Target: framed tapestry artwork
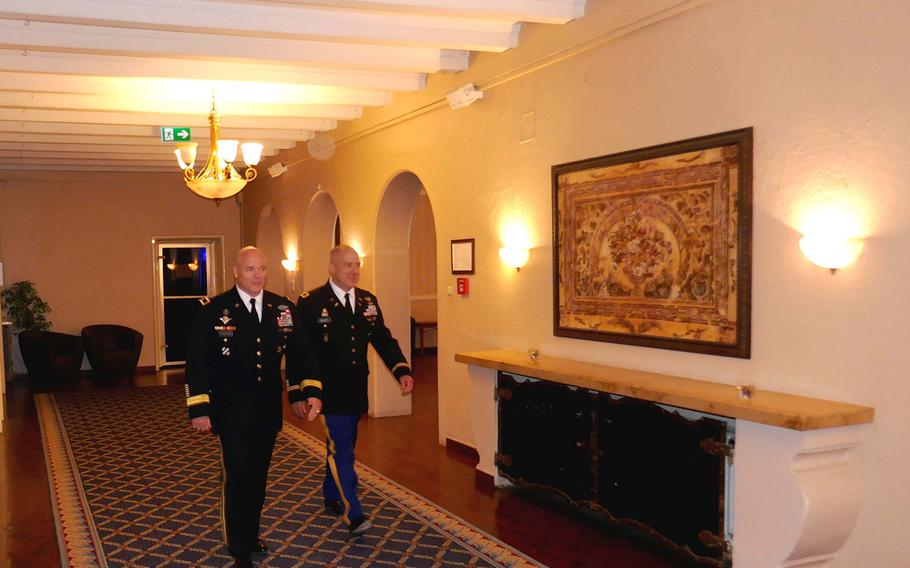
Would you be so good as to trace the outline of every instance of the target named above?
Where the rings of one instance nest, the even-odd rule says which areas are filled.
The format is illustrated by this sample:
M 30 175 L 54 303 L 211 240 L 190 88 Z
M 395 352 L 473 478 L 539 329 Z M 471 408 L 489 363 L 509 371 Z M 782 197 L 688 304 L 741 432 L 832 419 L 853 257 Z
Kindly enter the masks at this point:
M 554 335 L 744 358 L 750 358 L 751 235 L 752 215 L 752 129 L 749 128 L 552 166 L 554 237 Z
M 474 247 L 475 241 L 472 237 L 471 239 L 463 239 L 451 240 L 451 274 L 474 274 Z

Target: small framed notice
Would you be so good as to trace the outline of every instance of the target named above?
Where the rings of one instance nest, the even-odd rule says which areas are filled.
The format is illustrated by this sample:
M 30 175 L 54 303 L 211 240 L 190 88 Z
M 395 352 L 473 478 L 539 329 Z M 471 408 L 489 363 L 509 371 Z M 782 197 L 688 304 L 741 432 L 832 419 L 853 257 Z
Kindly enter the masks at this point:
M 474 249 L 475 241 L 472 237 L 471 239 L 459 239 L 451 241 L 451 270 L 452 274 L 474 274 L 474 268 L 475 256 Z

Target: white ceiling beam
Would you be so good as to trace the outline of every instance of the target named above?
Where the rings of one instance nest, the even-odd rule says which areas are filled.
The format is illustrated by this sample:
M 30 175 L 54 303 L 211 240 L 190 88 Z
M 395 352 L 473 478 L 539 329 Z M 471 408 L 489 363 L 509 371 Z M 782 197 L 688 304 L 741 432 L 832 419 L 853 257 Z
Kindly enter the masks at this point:
M 468 17 L 478 17 L 551 24 L 563 24 L 584 14 L 584 0 L 403 0 L 270 0 L 276 2 L 299 5 L 330 6 L 351 9 L 366 9 L 402 12 L 412 12 L 416 11 L 436 15 Z
M 169 154 L 158 154 L 99 153 L 89 152 L 49 152 L 26 150 L 10 150 L 0 149 L 0 160 L 7 160 L 18 159 L 28 163 L 80 164 L 84 165 L 103 163 L 117 163 L 148 164 L 162 166 L 169 166 L 175 173 L 180 174 L 180 168 L 173 152 Z M 247 166 L 239 156 L 233 166 L 239 170 Z M 195 166 L 198 170 L 205 163 L 205 159 L 197 159 Z
M 118 164 L 114 165 L 110 164 L 88 165 L 62 165 L 49 163 L 31 164 L 23 164 L 18 160 L 0 160 L 0 171 L 78 171 L 101 172 L 168 172 L 173 171 L 173 167 L 152 165 L 125 166 Z
M 17 134 L 27 136 L 38 136 L 42 135 L 82 137 L 100 136 L 109 139 L 114 138 L 123 141 L 117 143 L 145 143 L 131 140 L 160 140 L 160 130 L 158 126 L 139 126 L 112 124 L 88 124 L 0 120 L 0 134 Z M 314 134 L 311 130 L 221 128 L 221 135 L 226 138 L 266 140 L 276 144 L 292 143 L 296 141 L 309 140 Z M 208 130 L 201 131 L 208 139 Z
M 0 150 L 0 160 L 18 160 L 27 164 L 48 163 L 82 165 L 100 165 L 114 163 L 137 165 L 148 164 L 160 166 L 170 166 L 178 175 L 180 171 L 174 155 L 166 156 L 155 156 L 116 154 L 101 155 L 89 153 L 77 153 L 65 154 L 7 151 Z M 242 166 L 242 161 L 238 160 L 234 167 Z
M 211 105 L 210 101 L 173 101 L 153 99 L 122 98 L 113 96 L 105 96 L 70 94 L 49 94 L 37 92 L 14 92 L 0 91 L 0 107 L 13 107 L 27 109 L 43 109 L 128 112 L 139 113 L 165 113 L 190 116 L 207 116 Z M 350 105 L 263 105 L 230 101 L 218 103 L 219 115 L 224 117 L 235 116 L 266 117 L 298 117 L 321 118 L 335 120 L 350 120 L 360 117 L 362 113 L 361 107 Z
M 10 141 L 4 140 L 0 133 L 0 151 L 27 151 L 57 153 L 64 152 L 84 152 L 110 154 L 134 154 L 163 155 L 173 158 L 175 147 L 174 143 L 159 143 L 161 146 L 141 145 L 126 145 L 111 143 L 107 144 L 99 143 L 45 143 Z M 206 144 L 197 147 L 197 156 L 207 156 L 211 145 Z M 264 144 L 263 155 L 273 155 L 278 152 L 279 148 Z
M 96 156 L 100 153 L 136 154 L 163 155 L 173 157 L 174 145 L 170 144 L 166 145 L 162 143 L 160 147 L 149 146 L 89 144 L 84 145 L 76 143 L 69 144 L 63 143 L 31 143 L 9 142 L 0 140 L 0 151 L 23 151 L 54 153 L 75 152 L 87 153 Z
M 44 21 L 146 29 L 339 41 L 352 40 L 360 42 L 394 45 L 418 45 L 446 49 L 501 52 L 517 45 L 520 24 L 494 19 L 351 10 L 260 3 L 248 4 L 227 1 L 171 0 L 5 0 L 0 8 L 0 17 L 33 21 Z
M 467 68 L 469 52 L 459 50 L 442 50 L 437 48 L 351 44 L 240 36 L 229 36 L 188 32 L 116 28 L 47 22 L 0 19 L 0 44 L 7 48 L 52 51 L 62 50 L 93 53 L 115 53 L 125 55 L 188 56 L 196 58 L 250 60 L 254 55 L 257 60 L 285 63 L 417 72 L 459 71 Z
M 384 106 L 391 101 L 391 93 L 386 91 L 320 86 L 288 85 L 278 85 L 239 81 L 227 82 L 198 81 L 191 79 L 174 79 L 168 80 L 141 78 L 67 76 L 19 72 L 0 71 L 0 90 L 51 93 L 62 93 L 133 98 L 156 98 L 176 100 L 197 100 L 208 101 L 214 91 L 219 104 L 229 101 L 240 101 L 263 104 L 326 104 L 368 106 Z
M 409 92 L 419 91 L 425 87 L 426 77 L 424 73 L 362 70 L 344 70 L 263 63 L 250 63 L 159 58 L 112 55 L 61 53 L 0 49 L 0 70 L 69 75 L 87 75 L 109 77 L 170 78 L 186 78 L 211 81 L 236 81 L 245 77 L 255 77 L 257 82 L 296 85 L 320 85 Z
M 0 108 L 0 120 L 6 121 L 53 122 L 101 124 L 116 125 L 120 124 L 154 126 L 182 126 L 208 129 L 207 116 L 161 113 L 136 113 L 18 108 Z M 221 121 L 223 128 L 268 129 L 281 129 L 285 128 L 319 131 L 333 130 L 337 124 L 335 120 L 291 117 L 247 116 L 224 116 Z
M 63 146 L 70 145 L 93 146 L 100 145 L 127 148 L 123 151 L 142 151 L 159 147 L 165 148 L 171 153 L 174 148 L 173 142 L 162 142 L 159 136 L 138 137 L 50 134 L 39 134 L 8 132 L 0 131 L 0 148 L 7 144 L 19 144 L 23 146 L 29 145 Z M 291 148 L 296 144 L 293 140 L 269 140 L 259 137 L 241 138 L 241 141 L 255 141 L 263 144 L 264 148 L 269 151 L 274 151 Z M 206 133 L 205 139 L 194 137 L 200 151 L 209 148 L 210 142 Z M 232 138 L 225 135 L 224 138 Z

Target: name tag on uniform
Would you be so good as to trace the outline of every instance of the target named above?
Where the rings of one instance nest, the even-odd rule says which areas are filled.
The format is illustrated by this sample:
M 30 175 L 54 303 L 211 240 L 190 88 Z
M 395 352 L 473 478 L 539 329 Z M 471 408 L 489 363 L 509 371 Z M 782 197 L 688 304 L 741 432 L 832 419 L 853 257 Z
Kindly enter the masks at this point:
M 217 332 L 219 337 L 232 337 L 236 330 L 236 326 L 221 325 L 223 326 L 214 326 L 214 330 Z
M 331 323 L 332 319 L 331 317 L 322 317 L 317 319 L 317 323 L 320 324 L 326 324 Z

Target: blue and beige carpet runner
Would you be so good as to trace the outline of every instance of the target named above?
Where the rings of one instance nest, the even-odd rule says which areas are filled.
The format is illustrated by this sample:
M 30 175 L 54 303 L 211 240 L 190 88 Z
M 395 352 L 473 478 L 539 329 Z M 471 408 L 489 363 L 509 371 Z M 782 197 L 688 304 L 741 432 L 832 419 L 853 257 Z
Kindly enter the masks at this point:
M 186 423 L 183 389 L 179 386 L 83 391 L 36 395 L 64 567 L 144 567 L 231 566 L 232 560 L 224 548 L 220 523 L 220 453 L 216 437 L 197 434 Z M 274 450 L 261 534 L 272 552 L 258 565 L 278 567 L 346 567 L 389 566 L 438 567 L 540 566 L 536 562 L 414 493 L 358 463 L 363 504 L 375 525 L 362 539 L 351 541 L 342 520 L 323 511 L 321 493 L 324 447 L 322 442 L 286 422 Z

